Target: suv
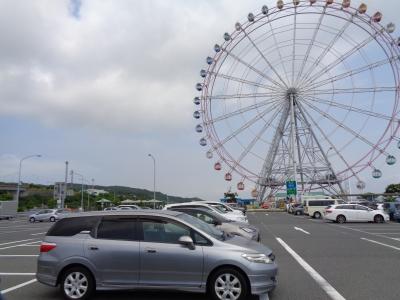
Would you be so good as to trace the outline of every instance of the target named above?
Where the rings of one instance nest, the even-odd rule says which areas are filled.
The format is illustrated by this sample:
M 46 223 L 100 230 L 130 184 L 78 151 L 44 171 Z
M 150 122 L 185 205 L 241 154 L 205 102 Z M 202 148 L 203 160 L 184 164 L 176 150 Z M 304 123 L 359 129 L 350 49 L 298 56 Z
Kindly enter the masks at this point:
M 182 212 L 195 217 L 211 225 L 215 226 L 219 229 L 227 233 L 244 237 L 253 240 L 260 241 L 260 234 L 259 229 L 254 226 L 243 223 L 233 221 L 229 220 L 218 214 L 208 210 L 201 207 L 195 208 L 189 208 L 171 207 L 170 210 Z
M 137 211 L 126 211 L 81 213 L 65 218 L 54 224 L 47 234 L 40 247 L 36 277 L 39 282 L 52 286 L 58 286 L 66 299 L 88 299 L 95 290 L 117 290 L 141 288 L 207 292 L 215 299 L 230 299 L 243 300 L 250 294 L 260 295 L 274 289 L 276 285 L 277 267 L 274 256 L 270 249 L 259 243 L 237 236 L 228 236 L 210 225 L 184 213 L 172 211 Z

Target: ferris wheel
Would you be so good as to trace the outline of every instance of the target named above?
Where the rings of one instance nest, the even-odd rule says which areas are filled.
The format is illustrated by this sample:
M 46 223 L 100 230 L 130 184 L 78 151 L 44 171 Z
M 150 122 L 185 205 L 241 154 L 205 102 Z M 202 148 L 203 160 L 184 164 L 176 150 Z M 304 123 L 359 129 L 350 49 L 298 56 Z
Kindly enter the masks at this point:
M 235 23 L 234 32 L 223 34 L 223 42 L 214 46 L 214 54 L 206 58 L 206 67 L 200 73 L 203 81 L 195 85 L 200 94 L 193 99 L 196 106 L 193 117 L 199 121 L 195 129 L 201 136 L 199 142 L 206 150 L 206 157 L 214 161 L 214 170 L 222 172 L 225 180 L 237 183 L 238 190 L 243 190 L 248 182 L 255 187 L 251 194 L 261 200 L 268 194 L 284 189 L 287 181 L 294 180 L 302 191 L 323 190 L 333 193 L 344 193 L 342 182 L 355 176 L 358 188 L 363 189 L 365 185 L 360 174 L 380 178 L 383 174 L 380 167 L 382 159 L 386 165 L 394 165 L 397 161 L 390 143 L 399 140 L 397 136 L 400 124 L 399 114 L 400 68 L 400 39 L 393 36 L 396 28 L 394 23 L 382 24 L 383 14 L 379 11 L 368 15 L 366 3 L 352 8 L 350 0 L 344 0 L 339 3 L 332 0 L 297 0 L 285 3 L 279 0 L 274 8 L 263 6 L 258 14 L 249 13 L 246 21 Z

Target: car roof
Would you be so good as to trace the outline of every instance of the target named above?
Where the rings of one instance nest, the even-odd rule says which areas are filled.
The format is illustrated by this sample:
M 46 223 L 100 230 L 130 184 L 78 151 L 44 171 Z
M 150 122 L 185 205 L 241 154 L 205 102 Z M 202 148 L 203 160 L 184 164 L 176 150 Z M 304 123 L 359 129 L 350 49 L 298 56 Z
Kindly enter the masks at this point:
M 75 213 L 65 218 L 87 217 L 98 216 L 139 216 L 137 215 L 144 216 L 170 216 L 175 217 L 181 214 L 181 212 L 174 211 L 170 210 L 144 210 L 136 209 L 138 210 L 118 211 L 103 211 L 87 212 Z

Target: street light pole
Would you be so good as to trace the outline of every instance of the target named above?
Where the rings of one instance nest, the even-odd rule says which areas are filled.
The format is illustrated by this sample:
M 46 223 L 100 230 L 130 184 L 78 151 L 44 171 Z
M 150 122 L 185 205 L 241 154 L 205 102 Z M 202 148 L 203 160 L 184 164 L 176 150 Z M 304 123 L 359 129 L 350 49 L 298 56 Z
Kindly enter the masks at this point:
M 84 180 L 84 176 L 82 174 L 75 172 L 74 173 L 74 174 L 80 176 L 81 178 L 81 208 L 82 212 L 84 210 L 83 207 L 83 192 Z
M 154 156 L 152 154 L 148 154 L 148 156 L 152 158 L 153 162 L 153 202 L 154 200 L 153 205 L 153 209 L 155 209 L 156 192 L 156 162 Z
M 17 207 L 17 209 L 19 204 L 20 190 L 21 178 L 22 166 L 22 162 L 27 159 L 35 157 L 40 158 L 41 156 L 40 154 L 36 154 L 34 155 L 30 155 L 22 158 L 19 163 L 18 181 L 17 188 L 17 196 L 16 194 Z

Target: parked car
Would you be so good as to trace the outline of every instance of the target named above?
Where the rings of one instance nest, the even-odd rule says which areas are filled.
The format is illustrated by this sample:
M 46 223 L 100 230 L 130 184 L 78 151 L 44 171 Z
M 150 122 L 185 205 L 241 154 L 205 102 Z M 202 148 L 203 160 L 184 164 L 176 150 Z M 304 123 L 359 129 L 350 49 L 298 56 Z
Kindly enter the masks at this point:
M 294 208 L 295 208 L 301 205 L 301 203 L 290 203 L 287 209 L 287 212 L 293 214 L 294 212 Z
M 335 205 L 342 204 L 346 203 L 341 199 L 334 199 L 330 198 L 332 199 L 309 199 L 303 200 L 304 212 L 304 214 L 314 218 L 319 219 L 323 216 L 325 208 L 330 205 Z
M 107 207 L 102 210 L 104 211 L 115 211 L 119 209 L 116 207 Z
M 260 241 L 260 233 L 258 228 L 254 226 L 245 223 L 237 222 L 227 219 L 220 215 L 212 211 L 210 211 L 201 207 L 195 208 L 187 208 L 173 207 L 168 210 L 177 211 L 188 214 L 197 218 L 211 225 L 215 226 L 219 229 L 227 233 L 240 236 L 257 241 Z
M 396 210 L 400 210 L 400 203 L 392 202 L 385 202 L 384 204 L 383 202 L 381 209 L 382 209 L 389 214 L 390 220 L 394 220 L 394 215 L 396 211 Z
M 242 214 L 232 213 L 220 208 L 219 206 L 215 205 L 211 205 L 204 202 L 186 202 L 184 203 L 178 203 L 166 205 L 163 209 L 165 210 L 170 208 L 173 207 L 185 207 L 189 208 L 198 207 L 203 207 L 209 210 L 219 214 L 226 218 L 234 221 L 248 223 L 248 221 L 247 217 Z
M 400 209 L 397 209 L 394 214 L 393 219 L 398 222 L 400 222 Z
M 328 206 L 325 210 L 324 215 L 324 219 L 340 223 L 351 222 L 369 222 L 382 223 L 389 220 L 389 215 L 385 212 L 381 210 L 374 210 L 365 206 L 360 205 L 348 204 L 342 204 L 338 205 L 334 205 Z
M 131 204 L 129 205 L 121 205 L 117 206 L 117 210 L 132 210 L 141 209 L 140 207 L 136 205 Z
M 229 206 L 228 204 L 220 202 L 214 201 L 197 201 L 200 203 L 205 203 L 214 207 L 222 212 L 239 214 L 240 215 L 245 215 L 245 213 L 243 210 L 235 209 Z
M 228 236 L 221 231 L 198 219 L 180 212 L 161 210 L 134 210 L 128 211 L 80 213 L 75 216 L 64 218 L 52 226 L 40 246 L 36 277 L 39 282 L 51 286 L 60 286 L 60 290 L 66 299 L 88 299 L 95 290 L 116 290 L 141 288 L 189 291 L 203 293 L 207 291 L 213 299 L 230 299 L 245 300 L 249 294 L 260 295 L 274 289 L 277 283 L 276 277 L 278 268 L 275 262 L 275 256 L 269 248 L 259 243 L 237 236 Z M 227 298 L 227 294 L 234 297 Z
M 297 206 L 293 207 L 292 212 L 292 214 L 297 215 L 303 215 L 304 213 L 304 206 L 302 204 L 298 204 L 300 205 L 295 205 Z
M 28 218 L 29 222 L 33 223 L 37 221 L 41 222 L 46 221 L 54 222 L 64 217 L 71 213 L 67 210 L 61 209 L 44 209 L 36 212 L 32 214 L 30 214 Z
M 244 215 L 245 213 L 246 215 L 247 208 L 246 210 L 246 206 L 240 206 L 239 204 L 235 203 L 224 203 L 233 209 L 236 210 L 242 211 Z

